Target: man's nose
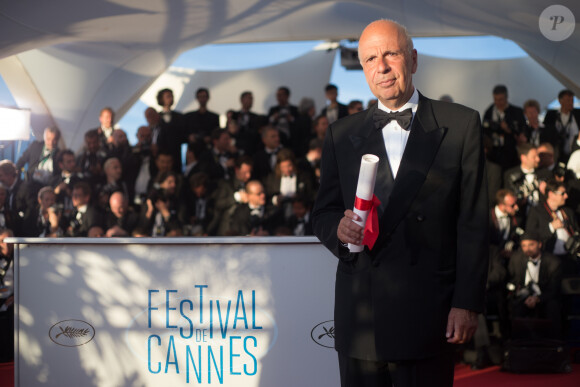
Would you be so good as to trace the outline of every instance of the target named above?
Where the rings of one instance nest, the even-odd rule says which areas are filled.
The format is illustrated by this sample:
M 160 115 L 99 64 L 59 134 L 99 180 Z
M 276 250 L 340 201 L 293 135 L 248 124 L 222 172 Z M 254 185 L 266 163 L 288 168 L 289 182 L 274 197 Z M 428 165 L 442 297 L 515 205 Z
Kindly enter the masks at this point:
M 390 69 L 390 67 L 388 62 L 386 58 L 382 57 L 378 59 L 378 68 L 377 68 L 380 73 L 385 73 L 389 71 Z

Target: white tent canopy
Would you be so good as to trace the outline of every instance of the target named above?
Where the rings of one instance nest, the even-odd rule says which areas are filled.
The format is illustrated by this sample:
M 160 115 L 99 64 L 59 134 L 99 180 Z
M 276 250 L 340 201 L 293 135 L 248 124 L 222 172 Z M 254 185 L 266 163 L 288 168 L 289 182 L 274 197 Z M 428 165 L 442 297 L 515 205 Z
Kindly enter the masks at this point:
M 335 40 L 356 38 L 367 23 L 381 17 L 395 19 L 406 25 L 413 36 L 495 35 L 513 40 L 560 83 L 580 94 L 580 73 L 577 66 L 580 61 L 580 28 L 576 28 L 571 36 L 561 42 L 545 38 L 539 27 L 540 15 L 550 4 L 544 0 L 481 1 L 477 0 L 371 0 L 354 1 L 286 0 L 238 0 L 229 2 L 213 0 L 93 0 L 89 2 L 70 0 L 53 0 L 49 2 L 26 0 L 15 2 L 0 0 L 0 72 L 19 106 L 32 109 L 32 128 L 38 132 L 48 125 L 58 124 L 72 148 L 82 142 L 82 133 L 95 125 L 100 109 L 110 105 L 121 117 L 182 52 L 208 43 L 307 40 Z M 580 5 L 577 0 L 558 1 L 580 19 Z M 484 89 L 488 96 L 492 85 L 478 84 L 466 78 L 465 90 Z M 300 77 L 304 70 L 296 69 L 296 76 Z

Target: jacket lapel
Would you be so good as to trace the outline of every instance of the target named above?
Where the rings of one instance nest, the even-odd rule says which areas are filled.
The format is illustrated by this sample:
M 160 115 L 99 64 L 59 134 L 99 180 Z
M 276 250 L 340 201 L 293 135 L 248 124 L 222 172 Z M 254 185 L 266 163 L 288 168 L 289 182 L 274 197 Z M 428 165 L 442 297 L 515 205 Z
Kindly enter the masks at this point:
M 386 215 L 381 218 L 379 228 L 380 234 L 376 244 L 380 244 L 386 240 L 408 211 L 419 190 L 424 182 L 446 132 L 447 128 L 438 126 L 433 113 L 431 102 L 421 95 L 415 118 L 413 121 L 409 137 L 393 187 L 384 211 Z M 379 250 L 378 246 L 376 245 L 373 250 Z
M 378 212 L 379 216 L 384 212 L 388 198 L 393 186 L 393 178 L 390 167 L 381 130 L 377 130 L 374 125 L 373 114 L 376 109 L 376 104 L 373 108 L 369 109 L 358 133 L 349 136 L 356 153 L 357 167 L 357 182 L 360 169 L 360 161 L 363 155 L 368 154 L 373 154 L 379 157 L 379 161 L 374 192 L 377 197 L 381 202 Z

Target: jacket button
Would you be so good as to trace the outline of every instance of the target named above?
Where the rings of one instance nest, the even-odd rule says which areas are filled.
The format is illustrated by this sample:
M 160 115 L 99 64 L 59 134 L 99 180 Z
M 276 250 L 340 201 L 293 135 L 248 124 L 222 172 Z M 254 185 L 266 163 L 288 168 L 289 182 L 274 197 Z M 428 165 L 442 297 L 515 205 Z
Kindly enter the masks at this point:
M 423 215 L 418 215 L 416 218 L 417 222 L 423 222 L 425 218 L 424 217 Z
M 380 263 L 379 259 L 374 259 L 372 262 L 372 266 L 374 267 L 378 267 Z

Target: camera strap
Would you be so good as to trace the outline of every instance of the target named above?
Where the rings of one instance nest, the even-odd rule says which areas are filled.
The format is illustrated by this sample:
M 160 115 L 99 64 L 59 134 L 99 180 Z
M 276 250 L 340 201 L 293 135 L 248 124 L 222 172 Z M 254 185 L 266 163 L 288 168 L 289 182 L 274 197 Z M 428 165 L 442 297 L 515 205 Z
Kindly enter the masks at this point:
M 560 210 L 560 211 L 564 225 L 565 230 L 568 232 L 569 236 L 573 236 L 574 235 L 574 231 L 571 226 L 569 219 L 564 210 Z M 559 219 L 558 214 L 557 216 L 557 211 L 553 211 L 547 204 L 546 202 L 543 202 L 543 205 L 547 212 L 549 213 L 553 220 Z

